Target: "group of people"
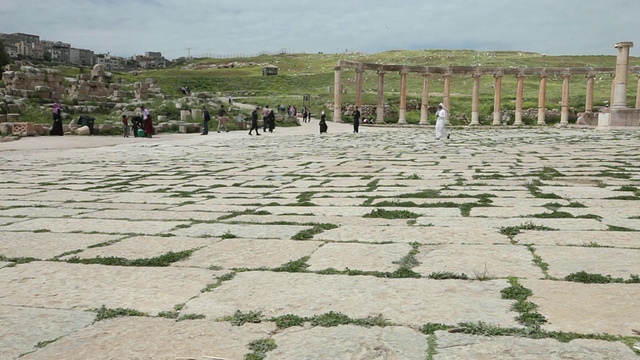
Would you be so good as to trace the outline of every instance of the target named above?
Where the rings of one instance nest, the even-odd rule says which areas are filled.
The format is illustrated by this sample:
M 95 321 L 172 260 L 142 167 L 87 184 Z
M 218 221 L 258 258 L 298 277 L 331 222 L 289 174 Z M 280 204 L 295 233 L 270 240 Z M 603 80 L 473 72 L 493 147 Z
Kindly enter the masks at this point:
M 444 139 L 449 139 L 450 135 L 446 127 L 447 117 L 447 110 L 445 110 L 443 102 L 437 105 L 436 117 L 437 116 L 435 131 L 437 140 Z M 353 114 L 353 133 L 359 133 L 359 126 L 360 122 L 372 124 L 376 122 L 372 119 L 367 120 L 366 118 L 361 118 L 361 114 L 357 106 Z
M 217 131 L 219 134 L 222 130 L 228 132 L 229 130 L 227 126 L 228 119 L 227 112 L 225 109 L 223 104 L 221 104 L 217 112 L 218 120 L 218 124 Z M 205 104 L 202 108 L 203 114 L 203 130 L 201 135 L 208 135 L 209 129 L 209 121 L 211 121 L 211 116 Z
M 303 106 L 302 113 L 303 121 L 304 123 L 312 121 L 311 120 L 311 114 L 309 110 L 306 106 Z
M 130 129 L 129 121 L 131 121 L 131 130 L 133 131 L 134 137 L 138 137 L 143 135 L 148 138 L 151 138 L 155 133 L 151 116 L 149 110 L 142 106 L 141 105 L 142 116 L 136 116 L 130 117 L 125 114 L 122 115 L 123 133 L 125 137 L 129 137 Z M 140 134 L 139 130 L 143 130 L 144 134 Z

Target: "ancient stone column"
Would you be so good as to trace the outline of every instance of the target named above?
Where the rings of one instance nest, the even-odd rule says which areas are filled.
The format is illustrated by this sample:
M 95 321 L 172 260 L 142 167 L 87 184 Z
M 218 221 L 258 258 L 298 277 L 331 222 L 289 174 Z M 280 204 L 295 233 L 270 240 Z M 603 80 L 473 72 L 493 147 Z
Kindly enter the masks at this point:
M 429 87 L 429 73 L 423 73 L 423 88 L 422 93 L 421 110 L 420 125 L 428 125 L 428 109 Z M 640 85 L 640 80 L 639 83 Z
M 569 108 L 569 80 L 571 76 L 570 72 L 566 72 L 562 74 L 563 81 L 562 88 L 562 94 L 561 115 L 561 119 L 560 124 L 568 124 Z
M 585 76 L 587 79 L 586 100 L 585 108 L 585 112 L 589 112 L 588 113 L 592 112 L 593 108 L 594 87 L 594 83 L 595 73 L 590 72 Z
M 473 80 L 472 101 L 472 105 L 471 120 L 470 125 L 480 125 L 479 118 L 479 99 L 480 79 L 481 73 L 474 73 L 472 76 Z
M 614 98 L 611 107 L 613 109 L 627 109 L 627 83 L 629 60 L 629 51 L 633 44 L 632 42 L 618 42 L 615 46 L 618 50 L 616 66 L 615 87 Z
M 384 79 L 385 71 L 381 69 L 378 73 L 378 93 L 376 113 L 376 122 L 383 123 L 384 117 Z
M 503 75 L 502 71 L 498 73 L 494 74 L 495 79 L 494 102 L 493 121 L 492 125 L 501 125 L 501 82 Z
M 443 75 L 444 82 L 443 97 L 443 104 L 446 111 L 446 121 L 448 122 L 450 115 L 450 108 L 451 110 L 450 101 L 450 87 L 452 72 L 448 71 Z
M 356 85 L 355 104 L 357 108 L 362 109 L 362 99 L 363 77 L 363 70 L 361 69 L 356 69 Z
M 341 78 L 341 67 L 337 65 L 334 69 L 334 101 L 333 122 L 342 122 L 341 111 L 341 83 L 342 85 Z
M 515 118 L 514 125 L 523 125 L 522 118 L 523 95 L 524 84 L 525 74 L 521 73 L 517 75 L 517 90 L 516 99 Z
M 407 79 L 407 71 L 403 70 L 399 72 L 401 77 L 400 94 L 400 104 L 398 124 L 406 124 L 406 101 Z
M 640 109 L 640 73 L 638 73 L 637 76 L 638 76 L 637 91 L 635 108 L 638 109 Z
M 616 85 L 615 74 L 611 74 L 612 78 L 611 90 L 610 97 L 609 105 L 613 104 L 614 100 L 615 94 Z
M 538 104 L 537 125 L 545 125 L 546 123 L 545 119 L 546 103 L 546 91 L 547 75 L 543 73 L 540 76 L 540 82 L 539 91 Z

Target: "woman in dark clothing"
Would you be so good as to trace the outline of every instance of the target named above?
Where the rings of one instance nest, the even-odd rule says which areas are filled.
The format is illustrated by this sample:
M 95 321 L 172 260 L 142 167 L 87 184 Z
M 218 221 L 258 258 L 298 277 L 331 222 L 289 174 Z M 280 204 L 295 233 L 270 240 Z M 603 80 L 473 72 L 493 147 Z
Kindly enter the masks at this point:
M 354 133 L 358 133 L 361 114 L 357 107 L 356 107 L 355 111 L 353 114 L 353 123 Z
M 141 110 L 143 111 L 143 122 L 144 122 L 143 126 L 144 132 L 145 130 L 146 137 L 151 138 L 155 133 L 155 131 L 153 125 L 151 116 L 148 110 L 143 106 L 141 106 Z
M 327 133 L 327 129 L 328 129 L 326 122 L 326 115 L 324 111 L 322 111 L 321 114 L 320 122 L 319 123 L 320 129 L 320 133 Z
M 62 136 L 64 135 L 64 131 L 62 126 L 61 109 L 61 105 L 57 102 L 56 102 L 53 107 L 53 123 L 52 127 L 50 131 L 50 135 L 57 135 Z
M 274 128 L 275 128 L 275 115 L 273 110 L 271 110 L 268 115 L 267 118 L 268 122 L 269 132 L 272 133 Z

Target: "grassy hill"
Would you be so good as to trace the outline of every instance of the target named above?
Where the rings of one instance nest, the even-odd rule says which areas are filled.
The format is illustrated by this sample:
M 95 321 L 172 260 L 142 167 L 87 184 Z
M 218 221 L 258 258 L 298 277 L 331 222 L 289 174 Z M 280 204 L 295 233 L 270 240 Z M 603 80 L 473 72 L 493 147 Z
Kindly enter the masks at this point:
M 202 67 L 235 63 L 246 64 L 235 68 L 220 68 L 188 69 L 183 66 L 144 72 L 141 76 L 154 78 L 165 93 L 179 96 L 179 86 L 190 86 L 193 91 L 212 91 L 222 95 L 247 96 L 243 101 L 259 104 L 280 104 L 302 106 L 302 94 L 311 94 L 312 113 L 317 114 L 333 101 L 333 69 L 339 60 L 346 60 L 385 64 L 444 66 L 452 65 L 506 67 L 615 67 L 616 56 L 546 56 L 542 54 L 526 52 L 481 52 L 469 50 L 417 50 L 413 51 L 390 51 L 373 54 L 287 54 L 246 58 L 218 59 L 196 59 L 194 65 Z M 455 76 L 451 82 L 452 102 L 452 114 L 465 114 L 470 118 L 472 81 L 470 77 Z M 586 79 L 582 76 L 573 76 L 570 81 L 571 107 L 576 111 L 584 110 L 586 90 Z M 488 116 L 493 112 L 493 77 L 484 75 L 481 79 L 481 118 Z M 594 104 L 602 106 L 610 99 L 611 76 L 605 74 L 599 74 L 596 78 Z M 399 75 L 388 73 L 385 77 L 385 101 L 392 107 L 398 107 L 400 82 Z M 562 77 L 550 76 L 548 80 L 547 108 L 560 108 Z M 502 107 L 508 109 L 515 108 L 516 77 L 505 76 L 503 80 Z M 373 72 L 365 72 L 363 103 L 374 105 L 377 100 L 377 75 Z M 524 108 L 536 108 L 539 82 L 538 77 L 527 77 L 525 81 Z M 411 73 L 408 78 L 408 102 L 420 103 L 422 89 L 422 77 Z M 343 105 L 354 103 L 355 73 L 351 70 L 345 70 L 341 76 L 347 92 L 343 97 Z M 432 76 L 430 83 L 430 105 L 442 101 L 443 82 L 438 76 Z M 262 76 L 262 67 L 265 63 L 279 66 L 279 76 Z M 630 105 L 635 104 L 636 88 L 636 78 L 630 75 L 628 94 Z M 409 122 L 418 122 L 419 113 L 407 113 Z M 630 66 L 640 66 L 640 58 L 631 57 Z

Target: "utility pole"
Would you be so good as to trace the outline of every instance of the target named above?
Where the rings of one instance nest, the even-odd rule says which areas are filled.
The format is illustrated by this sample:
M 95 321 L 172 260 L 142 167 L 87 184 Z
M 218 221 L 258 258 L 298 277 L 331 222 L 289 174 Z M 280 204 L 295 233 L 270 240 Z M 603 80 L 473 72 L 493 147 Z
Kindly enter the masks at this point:
M 186 49 L 188 52 L 188 58 L 191 58 L 190 51 L 192 48 L 186 48 Z

